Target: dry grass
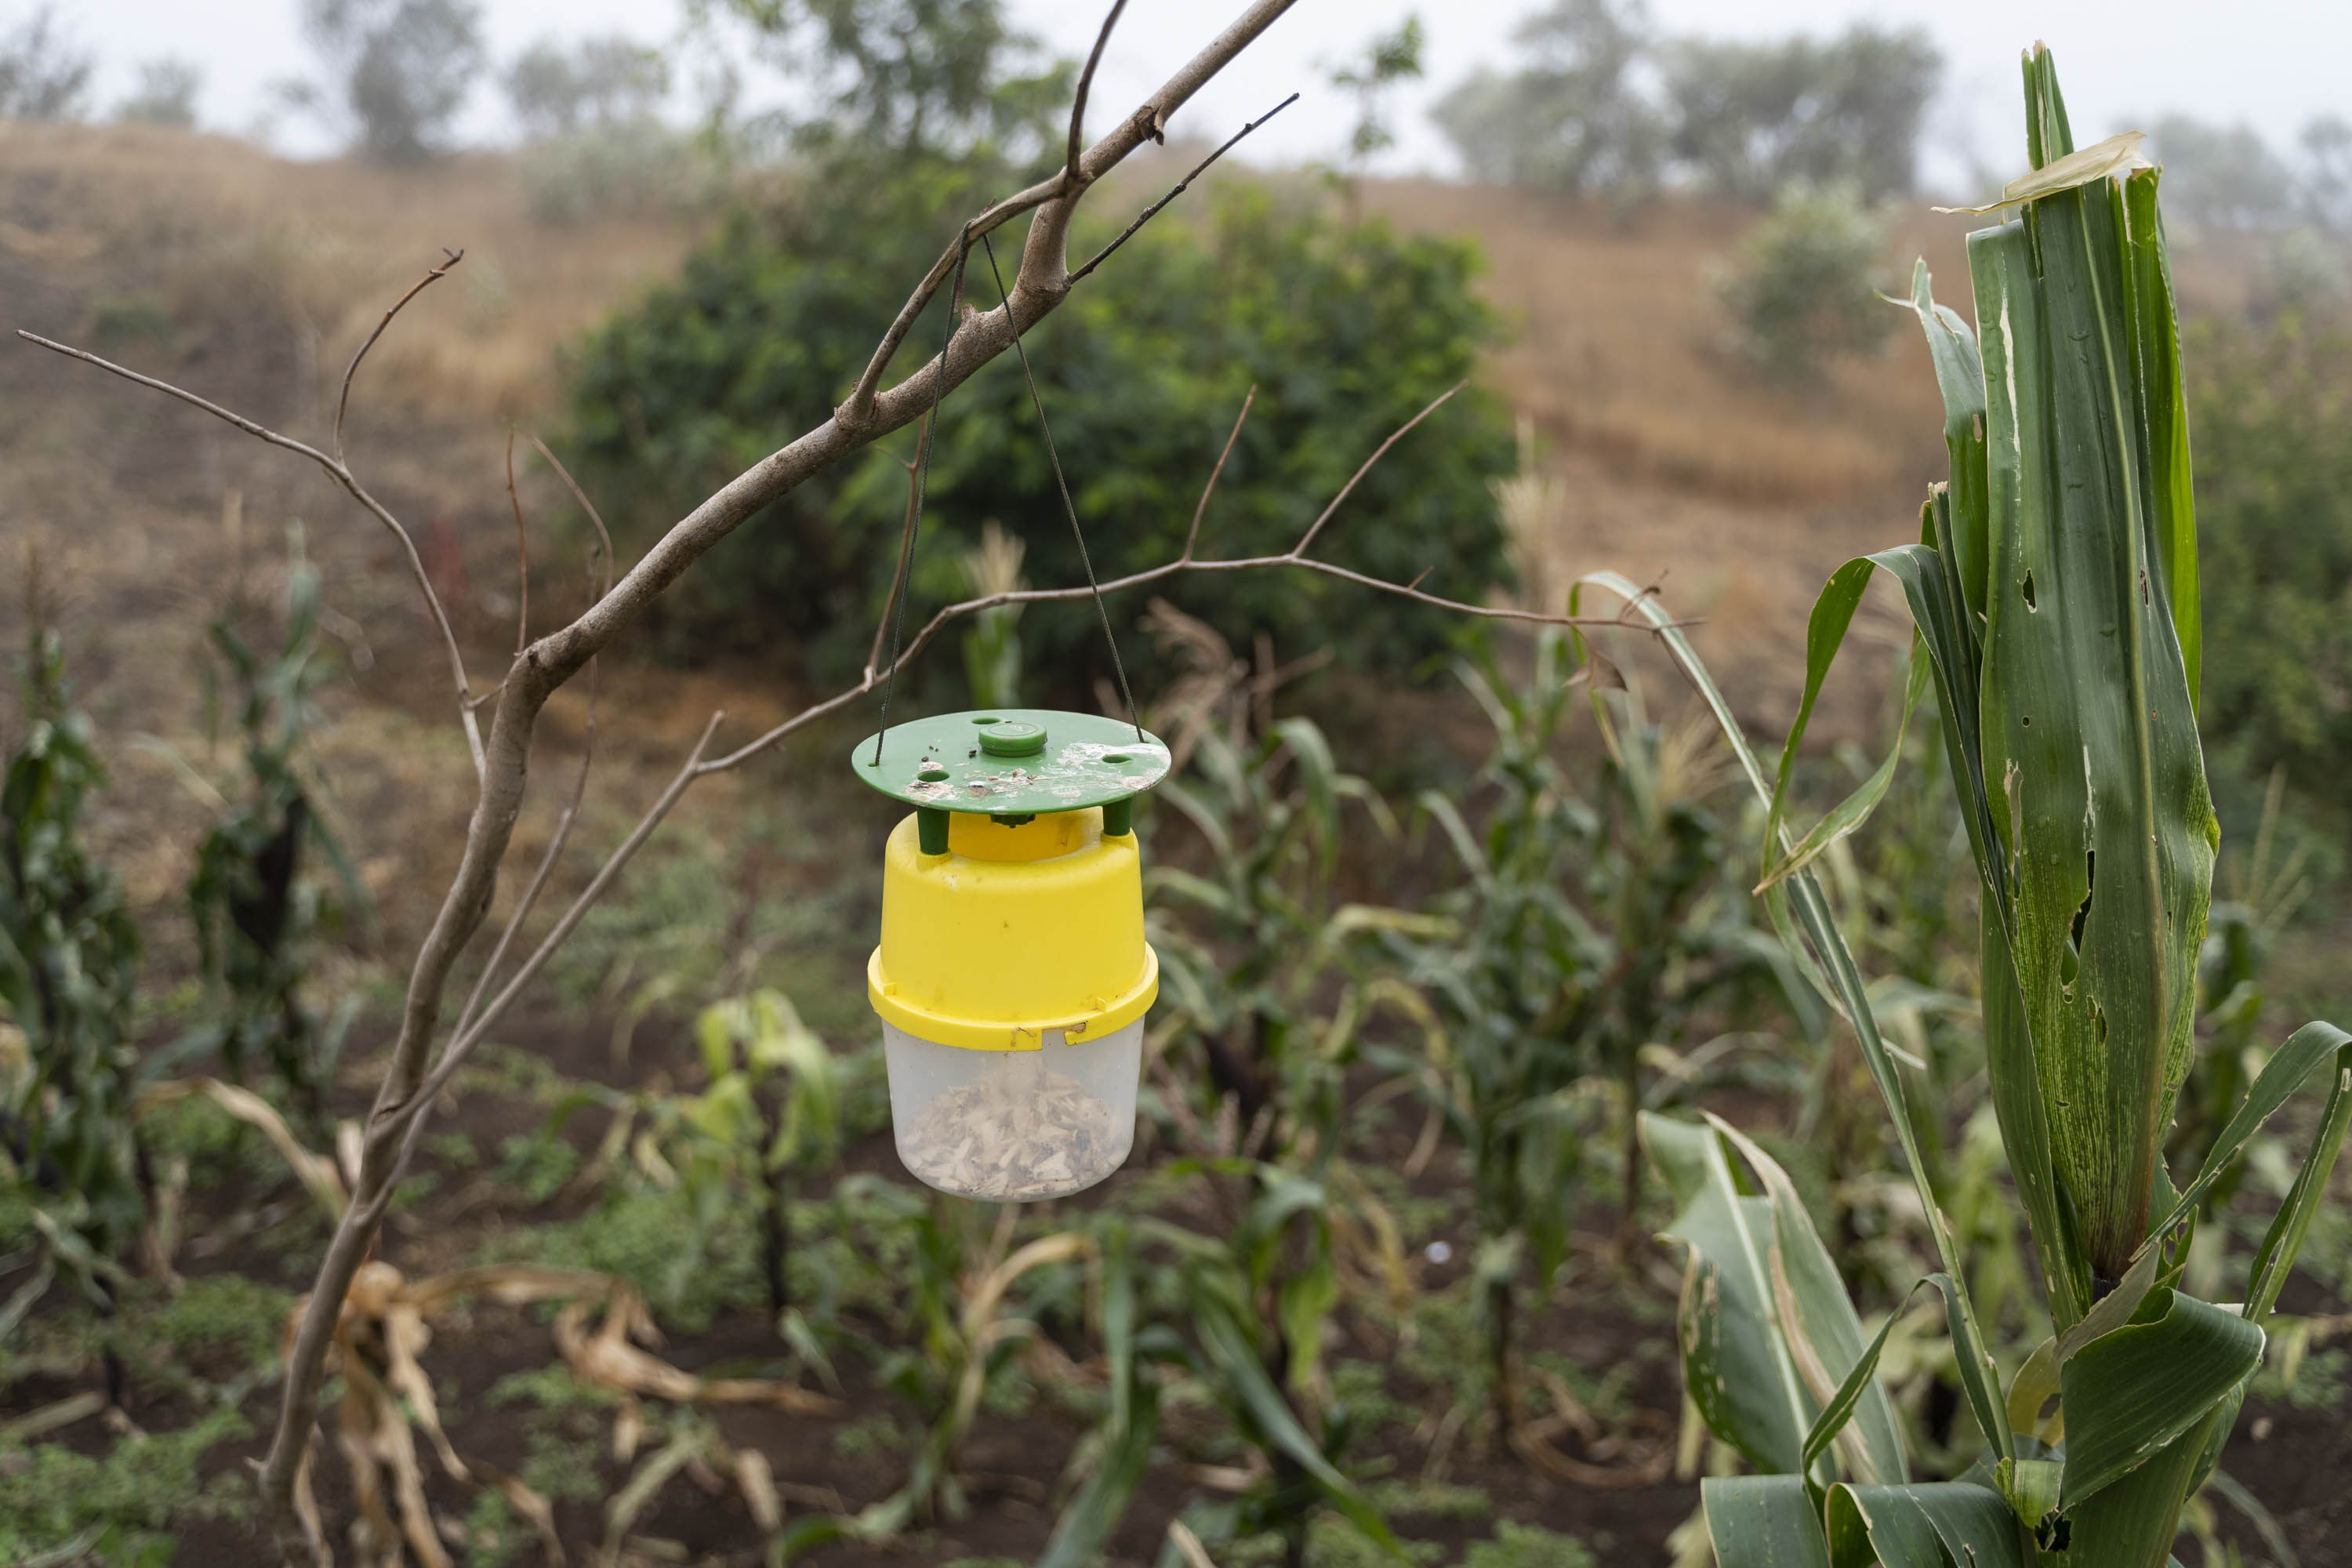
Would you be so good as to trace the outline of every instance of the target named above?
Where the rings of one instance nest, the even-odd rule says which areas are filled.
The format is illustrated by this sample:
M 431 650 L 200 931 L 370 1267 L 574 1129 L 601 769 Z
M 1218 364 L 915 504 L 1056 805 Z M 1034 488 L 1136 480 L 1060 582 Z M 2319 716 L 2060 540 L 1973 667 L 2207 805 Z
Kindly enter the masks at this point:
M 1712 299 L 1709 270 L 1730 261 L 1749 218 L 1741 211 L 1664 203 L 1622 221 L 1606 211 L 1486 188 L 1402 181 L 1372 188 L 1365 204 L 1407 229 L 1476 235 L 1490 258 L 1487 289 L 1514 338 L 1492 372 L 1499 389 L 1534 416 L 1557 444 L 1658 489 L 1745 502 L 1817 504 L 1868 500 L 1910 486 L 1924 464 L 1940 460 L 1938 405 L 1916 333 L 1892 337 L 1886 354 L 1838 363 L 1822 388 L 1793 389 L 1760 379 L 1725 348 L 1729 325 Z M 1885 267 L 1887 286 L 1907 281 L 1909 257 L 1925 251 L 1945 293 L 1966 308 L 1960 220 L 1928 220 L 1896 237 Z
M 586 228 L 549 227 L 530 218 L 511 159 L 484 154 L 409 171 L 345 163 L 290 163 L 234 140 L 141 127 L 57 127 L 12 123 L 0 127 L 0 177 L 22 195 L 36 186 L 44 193 L 32 223 L 11 211 L 0 244 L 25 259 L 69 268 L 124 262 L 127 251 L 157 250 L 165 303 L 200 307 L 200 294 L 229 277 L 268 288 L 314 338 L 317 358 L 329 384 L 389 303 L 448 247 L 467 254 L 444 296 L 386 340 L 370 363 L 371 409 L 381 416 L 400 396 L 483 423 L 527 417 L 545 410 L 555 388 L 550 356 L 632 292 L 669 274 L 695 236 L 684 222 L 616 216 Z
M 1659 585 L 1672 609 L 1704 621 L 1694 639 L 1744 713 L 1769 735 L 1792 716 L 1806 616 L 1822 582 L 1842 561 L 1905 535 L 1927 484 L 1944 473 L 1940 407 L 1920 335 L 1888 306 L 1893 330 L 1883 353 L 1835 363 L 1820 386 L 1790 387 L 1763 379 L 1727 347 L 1730 325 L 1713 298 L 1711 269 L 1729 263 L 1753 215 L 1741 210 L 1664 203 L 1628 218 L 1594 207 L 1432 182 L 1399 182 L 1370 188 L 1365 206 L 1408 230 L 1475 235 L 1489 257 L 1486 289 L 1511 339 L 1489 371 L 1497 392 L 1535 419 L 1565 499 L 1557 508 L 1547 580 L 1556 584 L 1603 566 Z M 1923 215 L 1893 236 L 1884 270 L 1888 287 L 1907 279 L 1911 257 L 1926 254 L 1946 301 L 1969 309 L 1962 221 Z M 1875 720 L 1883 695 L 1868 679 L 1834 685 L 1822 718 L 1823 736 L 1848 734 Z M 1867 607 L 1864 626 L 1899 641 L 1900 612 L 1893 600 Z

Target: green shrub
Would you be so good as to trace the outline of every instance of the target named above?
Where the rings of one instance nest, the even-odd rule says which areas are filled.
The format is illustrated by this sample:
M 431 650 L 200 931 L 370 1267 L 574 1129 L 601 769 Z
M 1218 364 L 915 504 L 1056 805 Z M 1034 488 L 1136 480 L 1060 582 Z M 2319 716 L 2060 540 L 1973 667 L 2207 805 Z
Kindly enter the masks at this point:
M 2206 322 L 2185 359 L 2193 371 L 2191 422 L 2196 456 L 2206 647 L 2200 724 L 2219 757 L 2255 780 L 2282 763 L 2301 797 L 2342 806 L 2341 781 L 2352 768 L 2352 326 L 2289 314 L 2265 331 Z
M 1891 329 L 1892 319 L 1876 300 L 1874 276 L 1886 245 L 1884 224 L 1850 185 L 1796 184 L 1782 188 L 1770 213 L 1748 237 L 1736 267 L 1717 282 L 1718 296 L 1736 323 L 1739 346 L 1746 355 L 1777 376 L 1799 381 L 1818 375 L 1828 360 L 1841 353 L 1877 347 Z
M 1028 349 L 1101 576 L 1160 563 L 1180 552 L 1200 489 L 1249 387 L 1258 397 L 1202 530 L 1205 554 L 1284 551 L 1382 438 L 1475 365 L 1492 320 L 1471 290 L 1479 262 L 1468 246 L 1337 223 L 1327 212 L 1244 188 L 1192 229 L 1173 214 L 1143 233 L 1030 335 Z M 820 184 L 772 212 L 740 212 L 671 283 L 615 317 L 581 349 L 571 389 L 572 440 L 629 554 L 721 482 L 830 414 L 957 219 L 994 186 L 965 166 L 932 162 L 879 183 Z M 876 452 L 813 479 L 741 530 L 667 596 L 656 628 L 672 655 L 792 650 L 828 679 L 861 663 L 888 583 L 908 486 L 900 463 Z M 1508 572 L 1486 480 L 1507 468 L 1511 444 L 1491 400 L 1473 391 L 1451 401 L 1373 469 L 1318 547 L 1332 561 L 1472 598 Z M 1024 541 L 1033 584 L 1076 584 L 1082 575 L 1017 363 L 1007 354 L 955 392 L 945 405 L 909 622 L 962 589 L 956 558 L 995 517 Z M 1258 627 L 1311 627 L 1352 662 L 1388 673 L 1409 669 L 1447 637 L 1446 616 L 1306 574 L 1264 572 L 1164 584 L 1165 595 L 1244 646 Z M 1034 605 L 1021 627 L 1030 666 L 1066 694 L 1108 670 L 1088 605 Z M 893 364 L 894 380 L 937 350 L 943 316 L 935 304 Z M 983 308 L 996 300 L 985 258 L 972 257 L 966 295 Z M 1107 220 L 1081 226 L 1075 255 L 1108 237 Z M 1019 245 L 1017 227 L 996 244 L 1008 281 Z M 914 451 L 911 429 L 883 444 L 899 458 Z

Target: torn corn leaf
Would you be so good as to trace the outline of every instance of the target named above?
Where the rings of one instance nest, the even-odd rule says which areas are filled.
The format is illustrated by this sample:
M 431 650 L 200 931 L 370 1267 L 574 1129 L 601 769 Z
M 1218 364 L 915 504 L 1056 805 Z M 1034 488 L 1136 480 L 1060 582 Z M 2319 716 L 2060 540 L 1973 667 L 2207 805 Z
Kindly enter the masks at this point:
M 1937 214 L 1982 216 L 1997 213 L 2018 205 L 2094 184 L 2098 181 L 2156 167 L 2140 151 L 2146 132 L 2129 130 L 2074 153 L 2069 153 L 2007 184 L 1999 201 L 1977 206 L 1934 207 Z

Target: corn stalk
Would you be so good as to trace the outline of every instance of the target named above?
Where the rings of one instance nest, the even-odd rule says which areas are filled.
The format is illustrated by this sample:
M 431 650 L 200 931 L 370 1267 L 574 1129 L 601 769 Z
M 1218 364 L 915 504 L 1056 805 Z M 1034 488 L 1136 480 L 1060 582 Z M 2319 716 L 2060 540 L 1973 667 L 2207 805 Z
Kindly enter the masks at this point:
M 1723 1568 L 1766 1563 L 2161 1568 L 2189 1497 L 2210 1474 L 2264 1348 L 2263 1326 L 2313 1217 L 2352 1115 L 2352 1035 L 2309 1024 L 2271 1056 L 2183 1193 L 2174 1194 L 2159 1156 L 2189 1055 L 2197 954 L 2205 933 L 2218 838 L 2195 721 L 2200 638 L 2189 463 L 2174 309 L 2154 169 L 2137 157 L 2136 132 L 2075 152 L 2049 51 L 2037 47 L 2024 66 L 2030 172 L 1983 211 L 2022 210 L 1969 241 L 1979 326 L 1934 303 L 1922 265 L 1913 291 L 1945 401 L 1951 473 L 1923 508 L 1921 538 L 1841 567 L 1813 608 L 1801 714 L 1769 785 L 1718 692 L 1678 632 L 1664 639 L 1709 701 L 1769 812 L 1764 894 L 1778 928 L 1856 1029 L 1929 1216 L 1962 1389 L 1990 1448 L 1962 1481 L 1912 1485 L 1832 1447 L 1874 1395 L 1879 1349 L 1821 1332 L 1800 1283 L 1806 1253 L 1765 1163 L 1727 1127 L 1706 1136 L 1712 1184 L 1681 1180 L 1693 1267 L 1750 1287 L 1685 1293 L 1685 1376 L 1771 1415 L 1744 1429 L 1701 1402 L 1717 1431 L 1773 1473 L 1706 1483 L 1708 1525 Z M 1871 574 L 1883 569 L 1901 584 L 1916 626 L 1910 700 L 1936 681 L 1944 736 L 1981 882 L 1983 985 L 1989 1075 L 2010 1163 L 2039 1253 L 2054 1331 L 1996 1402 L 1997 1384 L 1884 1041 L 1811 861 L 1865 819 L 1887 787 L 1894 761 L 1802 836 L 1785 825 L 1789 781 L 1806 721 Z M 2240 1304 L 2216 1307 L 2175 1289 L 2199 1206 L 2259 1126 L 2313 1075 L 2333 1083 L 2315 1140 L 2255 1257 Z M 1727 1172 L 1734 1146 L 1765 1182 L 1769 1198 L 1745 1198 Z M 1803 1431 L 1793 1462 L 1755 1452 L 1753 1433 Z M 1632 584 L 1604 577 L 1592 584 L 1633 599 Z

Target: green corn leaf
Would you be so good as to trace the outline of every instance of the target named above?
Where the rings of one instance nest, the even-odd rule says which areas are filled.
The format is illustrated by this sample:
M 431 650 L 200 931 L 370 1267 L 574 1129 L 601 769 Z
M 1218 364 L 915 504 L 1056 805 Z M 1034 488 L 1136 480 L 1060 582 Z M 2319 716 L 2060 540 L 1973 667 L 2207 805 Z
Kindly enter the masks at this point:
M 2012 953 L 2035 1053 L 2057 1176 L 2077 1209 L 2081 1237 L 2097 1272 L 2118 1275 L 2144 1233 L 2163 1124 L 2189 1057 L 2195 963 L 2206 920 L 2216 834 L 2178 635 L 2154 542 L 2142 407 L 2130 329 L 2120 191 L 2108 184 L 2041 197 L 2019 222 L 1970 236 L 1969 253 L 1985 340 L 1991 555 L 1980 699 L 1986 792 L 2008 807 L 1996 816 L 2014 879 Z
M 2014 1515 L 1998 1493 L 1965 1481 L 1895 1487 L 1842 1485 L 1831 1489 L 1824 1512 L 1832 1568 L 1868 1568 L 1883 1563 L 1889 1568 L 2031 1568 L 2035 1556 Z
M 1139 1418 L 1119 1429 L 1084 1485 L 1074 1495 L 1058 1520 L 1036 1568 L 1082 1568 L 1099 1560 L 1104 1547 L 1125 1513 L 1149 1464 L 1157 1427 L 1157 1385 L 1149 1385 L 1133 1408 Z
M 1822 1453 L 1854 1413 L 1865 1392 L 1874 1386 L 1874 1372 L 1888 1339 L 1919 1289 L 1934 1281 L 1941 1289 L 1948 1278 L 1938 1275 L 1919 1280 L 1886 1319 L 1882 1327 L 1845 1376 L 1832 1398 L 1822 1409 L 1804 1440 L 1801 1468 L 1810 1473 L 1814 1459 Z
M 2008 1158 L 2042 1266 L 2053 1326 L 2062 1331 L 2078 1322 L 2090 1305 L 2093 1288 L 2089 1262 L 2072 1222 L 2072 1211 L 2059 1191 L 2046 1109 L 2042 1099 L 2035 1045 L 2019 987 L 2010 941 L 1995 910 L 1986 906 L 1979 912 L 1981 1009 L 1991 1095 Z
M 2149 1293 L 2130 1322 L 2083 1345 L 2061 1366 L 2062 1395 L 2067 1424 L 2065 1467 L 2060 1504 L 2070 1510 L 2202 1426 L 2260 1364 L 2264 1338 L 2260 1327 L 2240 1315 L 2159 1287 Z
M 1203 1349 L 1265 1440 L 1298 1464 L 1322 1492 L 1331 1506 L 1400 1561 L 1405 1561 L 1400 1545 L 1377 1509 L 1325 1456 L 1297 1420 L 1296 1414 L 1269 1377 L 1228 1306 L 1214 1295 L 1194 1291 L 1194 1324 Z
M 2244 1310 L 2248 1319 L 2258 1323 L 2267 1319 L 2327 1189 L 2328 1182 L 2352 1118 L 2352 1049 L 2338 1050 L 2335 1078 L 2318 1131 L 2287 1195 L 2257 1252 Z
M 1927 1177 L 1905 1092 L 1871 1008 L 1866 987 L 1837 926 L 1826 895 L 1809 868 L 1767 893 L 1767 909 L 1785 941 L 1792 927 L 1803 936 L 1790 950 L 1816 963 L 1826 989 L 1853 1026 L 1890 1117 L 1909 1175 L 1917 1190 L 1943 1272 L 1955 1282 L 1948 1304 L 1954 1337 L 1956 1365 L 1971 1413 L 2002 1460 L 2014 1458 L 2013 1443 L 1998 1398 L 1993 1367 L 1964 1284 L 1956 1246 Z M 1730 706 L 1686 637 L 1654 599 L 1620 574 L 1603 571 L 1580 578 L 1570 592 L 1570 612 L 1575 614 L 1587 586 L 1602 590 L 1623 601 L 1631 614 L 1645 620 L 1706 703 L 1759 802 L 1769 806 L 1773 789 Z
M 1323 876 L 1329 877 L 1335 865 L 1341 838 L 1337 783 L 1339 775 L 1325 735 L 1309 719 L 1292 717 L 1276 721 L 1276 731 L 1291 752 L 1317 827 L 1318 853 Z
M 1766 841 L 1769 847 L 1780 840 L 1796 760 L 1822 687 L 1873 574 L 1873 563 L 1866 558 L 1848 562 L 1829 580 L 1811 613 L 1807 635 L 1807 670 L 1800 705 L 1782 750 L 1768 816 Z M 1897 736 L 1885 762 L 1848 797 L 1768 866 L 1758 890 L 1769 887 L 1806 865 L 1833 843 L 1857 829 L 1885 795 L 1901 755 L 1903 739 L 1927 680 L 1929 662 L 1916 647 L 1910 662 Z
M 1785 1170 L 1754 1142 L 1721 1119 L 1708 1113 L 1706 1120 L 1761 1180 L 1772 1207 L 1774 1253 L 1769 1260 L 1779 1323 L 1815 1401 L 1827 1405 L 1841 1390 L 1831 1380 L 1849 1380 L 1859 1371 L 1862 1382 L 1849 1411 L 1860 1441 L 1841 1448 L 1851 1479 L 1892 1484 L 1909 1479 L 1901 1428 L 1891 1402 L 1863 1363 L 1875 1363 L 1876 1351 L 1865 1351 L 1863 1333 L 1842 1279 Z M 1808 1474 L 1820 1451 L 1808 1441 L 1799 1469 Z M 1833 1427 L 1822 1446 L 1838 1434 Z
M 2352 1068 L 2352 1035 L 2324 1022 L 2314 1022 L 2294 1032 L 2269 1058 L 2208 1153 L 2204 1163 L 2170 1213 L 2149 1231 L 2141 1250 L 2151 1249 L 2177 1226 L 2189 1218 L 2260 1126 L 2324 1066 L 2334 1063 L 2339 1075 Z M 2315 1142 L 2311 1153 L 2317 1157 L 2327 1140 Z
M 1813 1405 L 1786 1344 L 1778 1333 L 1768 1255 L 1774 1242 L 1774 1220 L 1770 1200 L 1739 1194 L 1717 1132 L 1643 1111 L 1637 1123 L 1641 1141 L 1676 1199 L 1680 1211 L 1664 1235 L 1689 1248 L 1677 1321 L 1685 1387 L 1709 1427 L 1760 1470 L 1779 1474 L 1801 1471 L 1804 1435 L 1813 1417 Z
M 1148 879 L 1154 896 L 1166 896 L 1193 904 L 1214 915 L 1235 921 L 1247 919 L 1240 901 L 1226 889 L 1211 880 L 1176 868 L 1154 866 Z
M 1718 1568 L 1832 1568 L 1822 1519 L 1801 1478 L 1793 1474 L 1729 1478 L 1706 1478 L 1702 1482 L 1702 1506 Z
M 2149 477 L 2155 556 L 2164 571 L 2192 710 L 2199 701 L 2201 667 L 2201 616 L 2190 458 L 2179 341 L 2178 316 L 2157 193 L 2161 172 L 2150 168 L 2131 174 L 2125 183 L 2133 343 L 2137 377 L 2143 392 L 2144 437 Z
M 2156 1568 L 2168 1563 L 2182 1510 L 2195 1485 L 2204 1453 L 2227 1435 L 2223 1426 L 2234 1405 L 2231 1401 L 2211 1408 L 2174 1440 L 2118 1479 L 2065 1511 L 2071 1543 L 2063 1556 L 2051 1559 L 2071 1568 Z
M 1925 333 L 1945 411 L 1945 434 L 1950 474 L 1951 546 L 1942 552 L 1956 566 L 1963 600 L 1972 618 L 1965 623 L 1973 634 L 1974 618 L 1983 616 L 1988 560 L 1986 496 L 1987 471 L 1983 366 L 1974 334 L 1959 313 L 1933 300 L 1929 271 L 1923 258 L 1916 262 L 1909 307 L 1916 312 Z
M 1475 835 L 1453 800 L 1436 790 L 1428 790 L 1419 795 L 1419 804 L 1440 826 L 1482 895 L 1492 890 L 1494 872 Z
M 1158 1427 L 1159 1384 L 1147 1373 L 1138 1348 L 1138 1317 L 1132 1250 L 1129 1226 L 1116 1216 L 1105 1224 L 1102 1234 L 1102 1328 L 1111 1400 L 1104 1428 L 1107 1440 L 1092 1471 L 1064 1510 L 1036 1568 L 1081 1568 L 1096 1560 L 1123 1515 L 1147 1468 Z

